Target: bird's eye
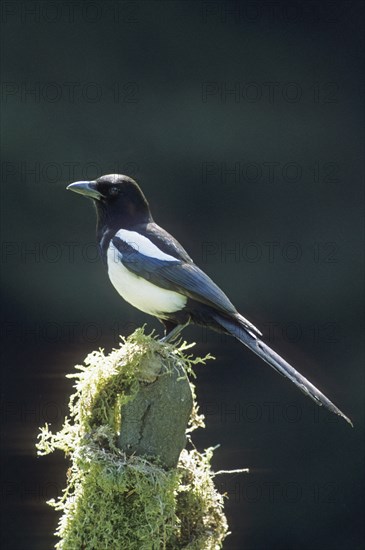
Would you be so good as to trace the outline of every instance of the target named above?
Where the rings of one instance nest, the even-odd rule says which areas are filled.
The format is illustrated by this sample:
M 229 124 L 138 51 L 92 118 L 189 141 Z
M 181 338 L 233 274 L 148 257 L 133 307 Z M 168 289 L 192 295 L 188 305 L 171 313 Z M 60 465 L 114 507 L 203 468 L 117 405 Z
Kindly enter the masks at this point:
M 119 190 L 117 186 L 112 186 L 109 191 L 109 193 L 111 196 L 115 196 L 119 194 Z

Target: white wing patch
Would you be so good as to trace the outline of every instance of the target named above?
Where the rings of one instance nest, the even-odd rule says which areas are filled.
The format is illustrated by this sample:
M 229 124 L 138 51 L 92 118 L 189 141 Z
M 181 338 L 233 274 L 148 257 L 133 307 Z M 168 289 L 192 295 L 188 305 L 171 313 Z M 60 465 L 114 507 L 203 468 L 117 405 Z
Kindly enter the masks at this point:
M 157 286 L 130 271 L 121 263 L 120 258 L 121 254 L 111 241 L 107 253 L 108 274 L 113 285 L 119 294 L 129 303 L 141 311 L 160 318 L 164 318 L 165 314 L 172 313 L 183 309 L 187 302 L 187 298 L 177 292 L 164 289 Z M 165 254 L 146 238 L 133 231 L 120 230 L 116 235 L 141 253 L 147 255 L 160 259 L 175 261 L 177 259 Z
M 133 248 L 135 250 L 146 256 L 154 258 L 161 260 L 170 261 L 178 261 L 178 259 L 170 255 L 163 252 L 154 244 L 146 237 L 142 235 L 137 232 L 124 229 L 120 229 L 116 234 L 116 236 Z

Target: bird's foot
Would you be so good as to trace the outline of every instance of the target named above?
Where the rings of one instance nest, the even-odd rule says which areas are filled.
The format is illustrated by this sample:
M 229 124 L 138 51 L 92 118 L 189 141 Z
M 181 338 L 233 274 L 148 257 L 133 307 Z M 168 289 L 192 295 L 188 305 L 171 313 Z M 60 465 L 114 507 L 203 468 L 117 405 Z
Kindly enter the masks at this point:
M 170 343 L 176 339 L 184 328 L 188 326 L 189 322 L 189 320 L 187 323 L 183 324 L 176 325 L 171 331 L 158 341 L 162 343 Z

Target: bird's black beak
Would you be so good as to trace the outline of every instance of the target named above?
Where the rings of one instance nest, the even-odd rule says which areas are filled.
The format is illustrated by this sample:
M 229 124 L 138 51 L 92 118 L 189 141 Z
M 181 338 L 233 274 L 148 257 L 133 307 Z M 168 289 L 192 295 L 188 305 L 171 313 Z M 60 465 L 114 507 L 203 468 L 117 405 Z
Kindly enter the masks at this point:
M 96 188 L 96 183 L 93 181 L 79 181 L 71 184 L 67 186 L 67 190 L 70 190 L 83 195 L 90 198 L 98 200 L 102 199 L 102 195 Z

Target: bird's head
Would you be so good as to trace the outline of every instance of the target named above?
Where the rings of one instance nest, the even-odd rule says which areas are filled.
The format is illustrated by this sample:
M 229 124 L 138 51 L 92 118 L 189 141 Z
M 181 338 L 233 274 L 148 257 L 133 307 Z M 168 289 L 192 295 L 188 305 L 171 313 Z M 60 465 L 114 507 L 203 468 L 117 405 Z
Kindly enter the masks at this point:
M 92 181 L 79 181 L 68 185 L 67 189 L 83 195 L 92 199 L 96 207 L 99 224 L 108 223 L 110 227 L 115 225 L 119 227 L 136 225 L 140 223 L 146 223 L 152 220 L 147 200 L 137 183 L 131 178 L 125 175 L 113 174 L 109 174 Z

